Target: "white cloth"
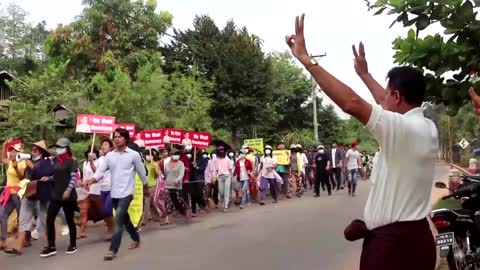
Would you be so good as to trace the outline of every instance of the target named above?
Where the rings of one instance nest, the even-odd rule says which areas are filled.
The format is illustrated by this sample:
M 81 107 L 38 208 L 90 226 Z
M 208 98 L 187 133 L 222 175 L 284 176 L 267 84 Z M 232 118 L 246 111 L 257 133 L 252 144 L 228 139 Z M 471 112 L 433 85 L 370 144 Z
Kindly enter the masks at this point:
M 263 156 L 261 159 L 262 167 L 262 172 L 261 176 L 270 179 L 275 179 L 275 170 L 273 167 L 277 162 L 276 158 L 274 157 L 267 157 Z
M 330 164 L 332 164 L 332 168 L 337 168 L 336 163 L 336 153 L 337 149 L 335 148 L 334 147 L 331 151 L 331 159 L 332 163 Z
M 110 175 L 110 171 L 108 170 L 107 170 L 104 175 L 102 179 L 99 182 L 101 191 L 106 192 L 110 191 L 111 189 Z M 97 168 L 99 168 L 102 163 L 105 162 L 105 156 L 101 156 L 97 161 Z
M 93 169 L 92 168 L 90 162 L 86 161 L 84 162 L 83 171 L 83 181 L 85 181 L 91 179 L 94 175 Z M 97 184 L 92 184 L 89 188 L 89 194 L 100 195 L 101 188 L 100 184 L 96 183 Z M 98 162 L 97 160 L 93 160 L 95 161 L 93 162 L 96 168 L 98 168 Z
M 420 220 L 428 216 L 431 210 L 430 198 L 434 175 L 436 155 L 439 149 L 438 132 L 433 122 L 425 117 L 421 108 L 416 108 L 404 114 L 387 111 L 377 105 L 372 105 L 372 112 L 366 127 L 377 140 L 381 148 L 373 176 L 375 181 L 371 189 L 364 213 L 364 217 L 368 228 L 372 229 L 395 222 Z
M 360 154 L 357 150 L 349 149 L 346 154 L 347 164 L 347 169 L 350 170 L 358 169 L 359 168 L 358 161 L 361 155 Z
M 240 176 L 239 176 L 241 181 L 248 180 L 249 180 L 249 178 L 247 170 L 245 164 L 245 160 L 241 160 L 239 161 L 240 167 Z

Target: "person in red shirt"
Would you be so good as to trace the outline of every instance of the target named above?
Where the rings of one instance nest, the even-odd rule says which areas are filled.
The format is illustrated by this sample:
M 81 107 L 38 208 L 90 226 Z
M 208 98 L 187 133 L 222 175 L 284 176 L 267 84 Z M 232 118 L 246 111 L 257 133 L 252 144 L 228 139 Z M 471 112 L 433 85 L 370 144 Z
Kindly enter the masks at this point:
M 185 150 L 185 146 L 181 145 L 177 145 L 177 149 L 178 149 L 181 155 L 179 161 L 180 161 L 184 164 L 185 170 L 185 171 L 182 182 L 182 187 L 181 194 L 187 206 L 190 206 L 189 193 L 190 195 L 189 189 L 190 191 L 190 185 L 189 181 L 190 177 L 190 170 L 191 166 L 189 157 L 187 155 Z
M 243 209 L 249 201 L 248 191 L 251 177 L 252 177 L 253 168 L 253 164 L 250 160 L 245 157 L 248 151 L 247 149 L 242 149 L 238 160 L 236 161 L 234 171 L 233 178 L 237 177 L 237 180 L 241 183 L 242 191 L 242 198 L 240 208 Z

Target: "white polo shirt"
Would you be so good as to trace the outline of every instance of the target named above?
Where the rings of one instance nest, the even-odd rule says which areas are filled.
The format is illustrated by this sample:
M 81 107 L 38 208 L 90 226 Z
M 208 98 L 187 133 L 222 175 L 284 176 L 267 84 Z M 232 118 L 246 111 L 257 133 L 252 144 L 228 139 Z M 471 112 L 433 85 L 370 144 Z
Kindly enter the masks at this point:
M 380 105 L 372 105 L 372 112 L 366 127 L 377 140 L 381 148 L 373 175 L 375 181 L 372 185 L 367 203 L 365 207 L 364 216 L 367 227 L 372 229 L 395 222 L 420 220 L 428 216 L 431 210 L 430 199 L 434 176 L 436 156 L 439 149 L 438 132 L 436 126 L 431 120 L 424 117 L 423 109 L 419 107 L 411 110 L 404 115 L 384 110 Z

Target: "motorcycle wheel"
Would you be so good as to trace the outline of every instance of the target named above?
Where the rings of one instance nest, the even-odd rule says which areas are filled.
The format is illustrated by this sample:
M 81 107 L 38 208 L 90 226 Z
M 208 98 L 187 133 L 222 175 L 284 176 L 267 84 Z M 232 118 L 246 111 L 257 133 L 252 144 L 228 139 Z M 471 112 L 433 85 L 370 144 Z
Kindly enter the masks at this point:
M 450 270 L 472 270 L 476 268 L 467 265 L 465 261 L 465 256 L 467 252 L 465 249 L 465 241 L 464 239 L 459 237 L 455 237 L 455 239 L 447 258 L 448 265 Z

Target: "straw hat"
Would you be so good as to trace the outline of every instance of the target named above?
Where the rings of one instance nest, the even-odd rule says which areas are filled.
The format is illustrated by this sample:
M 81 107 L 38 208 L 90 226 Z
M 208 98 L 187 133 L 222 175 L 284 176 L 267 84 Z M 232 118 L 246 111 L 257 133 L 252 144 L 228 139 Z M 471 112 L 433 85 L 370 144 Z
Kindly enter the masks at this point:
M 46 156 L 50 156 L 50 153 L 47 146 L 46 142 L 43 140 L 39 141 L 31 144 L 33 145 L 31 146 L 36 146 L 36 147 L 41 149 L 44 153 Z

